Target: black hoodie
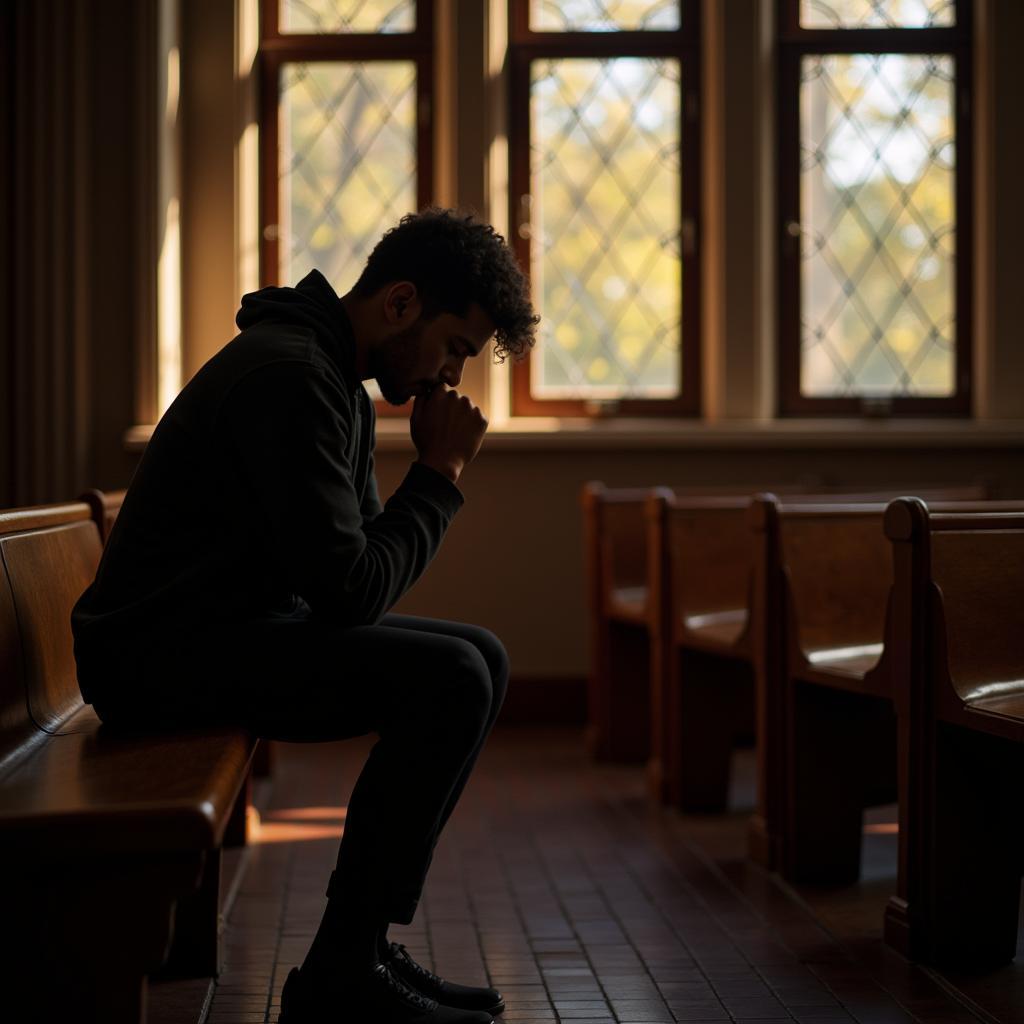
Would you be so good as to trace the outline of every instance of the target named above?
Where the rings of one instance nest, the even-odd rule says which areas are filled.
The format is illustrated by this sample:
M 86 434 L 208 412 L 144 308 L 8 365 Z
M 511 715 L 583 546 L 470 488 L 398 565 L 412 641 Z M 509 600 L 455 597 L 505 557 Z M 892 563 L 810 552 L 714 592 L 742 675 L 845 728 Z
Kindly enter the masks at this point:
M 131 484 L 94 581 L 79 600 L 72 615 L 80 682 L 86 701 L 110 705 L 125 688 L 143 684 L 119 667 L 140 662 L 123 654 L 188 641 L 190 635 L 214 638 L 218 624 L 247 621 L 295 607 L 301 597 L 313 612 L 348 627 L 376 623 L 427 568 L 463 498 L 447 477 L 414 462 L 401 485 L 382 509 L 373 474 L 374 409 L 354 370 L 355 342 L 343 304 L 319 272 L 313 271 L 294 288 L 266 288 L 244 297 L 236 321 L 242 332 L 195 374 L 157 425 Z

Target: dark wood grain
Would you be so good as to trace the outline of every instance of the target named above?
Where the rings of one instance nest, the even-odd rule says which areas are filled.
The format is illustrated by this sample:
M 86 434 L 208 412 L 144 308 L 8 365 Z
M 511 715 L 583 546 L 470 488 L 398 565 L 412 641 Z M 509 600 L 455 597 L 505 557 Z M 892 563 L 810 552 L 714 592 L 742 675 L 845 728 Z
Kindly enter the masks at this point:
M 758 807 L 751 829 L 751 852 L 760 862 L 779 869 L 790 881 L 854 882 L 859 874 L 860 818 L 864 807 L 896 799 L 895 714 L 886 645 L 889 598 L 893 578 L 892 555 L 882 524 L 888 496 L 879 493 L 782 500 L 772 495 L 756 499 L 751 522 L 758 540 L 753 631 L 758 710 L 757 739 L 759 758 Z M 985 485 L 964 488 L 935 486 L 907 488 L 945 509 L 999 507 L 984 501 Z
M 71 611 L 76 601 L 92 581 L 98 565 L 101 549 L 100 537 L 86 505 L 82 505 L 83 519 L 4 538 L 0 543 L 17 613 L 23 660 L 23 677 L 30 713 L 36 725 L 47 732 L 56 731 L 66 719 L 83 705 L 78 686 L 71 631 Z
M 1021 873 L 1024 862 L 1024 819 L 1020 798 L 1024 777 L 1024 577 L 1024 512 L 993 504 L 984 511 L 947 510 L 937 513 L 922 502 L 904 498 L 887 509 L 886 532 L 893 545 L 895 570 L 892 666 L 899 725 L 898 742 L 900 831 L 898 890 L 886 911 L 885 940 L 907 955 L 929 963 L 991 968 L 1010 961 L 1016 952 Z

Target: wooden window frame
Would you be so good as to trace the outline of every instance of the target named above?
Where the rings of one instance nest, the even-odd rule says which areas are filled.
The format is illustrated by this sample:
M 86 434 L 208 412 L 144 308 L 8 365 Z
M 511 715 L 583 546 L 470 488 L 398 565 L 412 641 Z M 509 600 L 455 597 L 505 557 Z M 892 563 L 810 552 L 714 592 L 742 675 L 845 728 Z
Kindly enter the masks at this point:
M 939 28 L 802 29 L 799 24 L 799 0 L 779 0 L 777 8 L 778 66 L 778 236 L 779 241 L 778 308 L 779 349 L 778 414 L 783 417 L 884 415 L 913 417 L 930 416 L 970 416 L 972 411 L 973 247 L 972 44 L 973 0 L 956 0 L 956 26 Z M 788 224 L 800 223 L 800 65 L 804 55 L 861 54 L 943 54 L 954 59 L 954 117 L 956 153 L 955 213 L 956 223 L 955 310 L 956 336 L 955 393 L 949 397 L 810 397 L 800 394 L 801 326 L 801 261 L 799 240 L 788 233 Z
M 680 396 L 670 399 L 627 399 L 603 401 L 534 398 L 530 390 L 530 356 L 512 366 L 512 414 L 518 416 L 603 417 L 611 416 L 676 417 L 700 415 L 700 267 L 699 254 L 701 186 L 700 120 L 700 28 L 698 3 L 683 0 L 680 29 L 669 31 L 571 32 L 532 31 L 529 26 L 529 0 L 509 0 L 509 111 L 510 159 L 509 220 L 512 246 L 526 274 L 531 272 L 530 241 L 521 216 L 522 200 L 530 191 L 530 66 L 534 60 L 564 57 L 669 57 L 681 60 L 681 115 L 680 136 L 682 172 L 680 176 L 681 248 L 682 262 Z
M 416 67 L 416 201 L 418 210 L 430 205 L 434 194 L 433 129 L 435 20 L 434 0 L 415 0 L 415 30 L 405 33 L 354 33 L 310 34 L 280 32 L 280 0 L 262 0 L 259 52 L 260 80 L 259 114 L 260 118 L 260 280 L 262 286 L 279 285 L 279 195 L 278 164 L 279 130 L 278 99 L 281 67 L 288 62 L 363 62 L 403 60 L 415 62 Z M 409 416 L 411 402 L 398 408 L 380 400 L 375 403 L 378 416 L 393 417 Z

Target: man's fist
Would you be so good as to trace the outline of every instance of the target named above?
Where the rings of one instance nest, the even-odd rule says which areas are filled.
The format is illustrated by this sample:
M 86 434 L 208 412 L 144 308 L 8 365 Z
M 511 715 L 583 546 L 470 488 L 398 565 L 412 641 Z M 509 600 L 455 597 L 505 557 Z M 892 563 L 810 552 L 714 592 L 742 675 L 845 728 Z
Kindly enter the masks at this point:
M 487 426 L 487 420 L 469 398 L 440 383 L 429 394 L 416 396 L 410 420 L 411 437 L 419 455 L 419 461 L 435 469 L 456 483 L 463 469 L 478 452 Z

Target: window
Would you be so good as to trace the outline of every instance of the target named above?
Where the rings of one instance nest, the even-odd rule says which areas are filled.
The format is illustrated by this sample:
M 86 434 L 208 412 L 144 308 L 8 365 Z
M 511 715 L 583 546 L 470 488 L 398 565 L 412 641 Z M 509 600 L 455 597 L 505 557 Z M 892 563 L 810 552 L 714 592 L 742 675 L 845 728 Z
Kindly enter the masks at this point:
M 780 412 L 785 415 L 856 414 L 967 414 L 970 410 L 970 92 L 970 9 L 963 0 L 784 0 L 780 4 Z
M 530 273 L 534 302 L 543 318 L 538 343 L 528 360 L 513 367 L 513 413 L 519 415 L 696 414 L 699 388 L 696 234 L 699 201 L 697 0 L 511 0 L 509 29 L 511 66 L 510 173 L 513 237 L 521 263 Z
M 264 284 L 294 284 L 315 266 L 339 293 L 347 291 L 355 282 L 373 245 L 401 216 L 429 204 L 432 198 L 431 160 L 431 108 L 433 12 L 432 0 L 265 0 L 260 50 L 262 65 L 261 159 L 262 173 L 261 219 L 262 227 L 261 276 Z

